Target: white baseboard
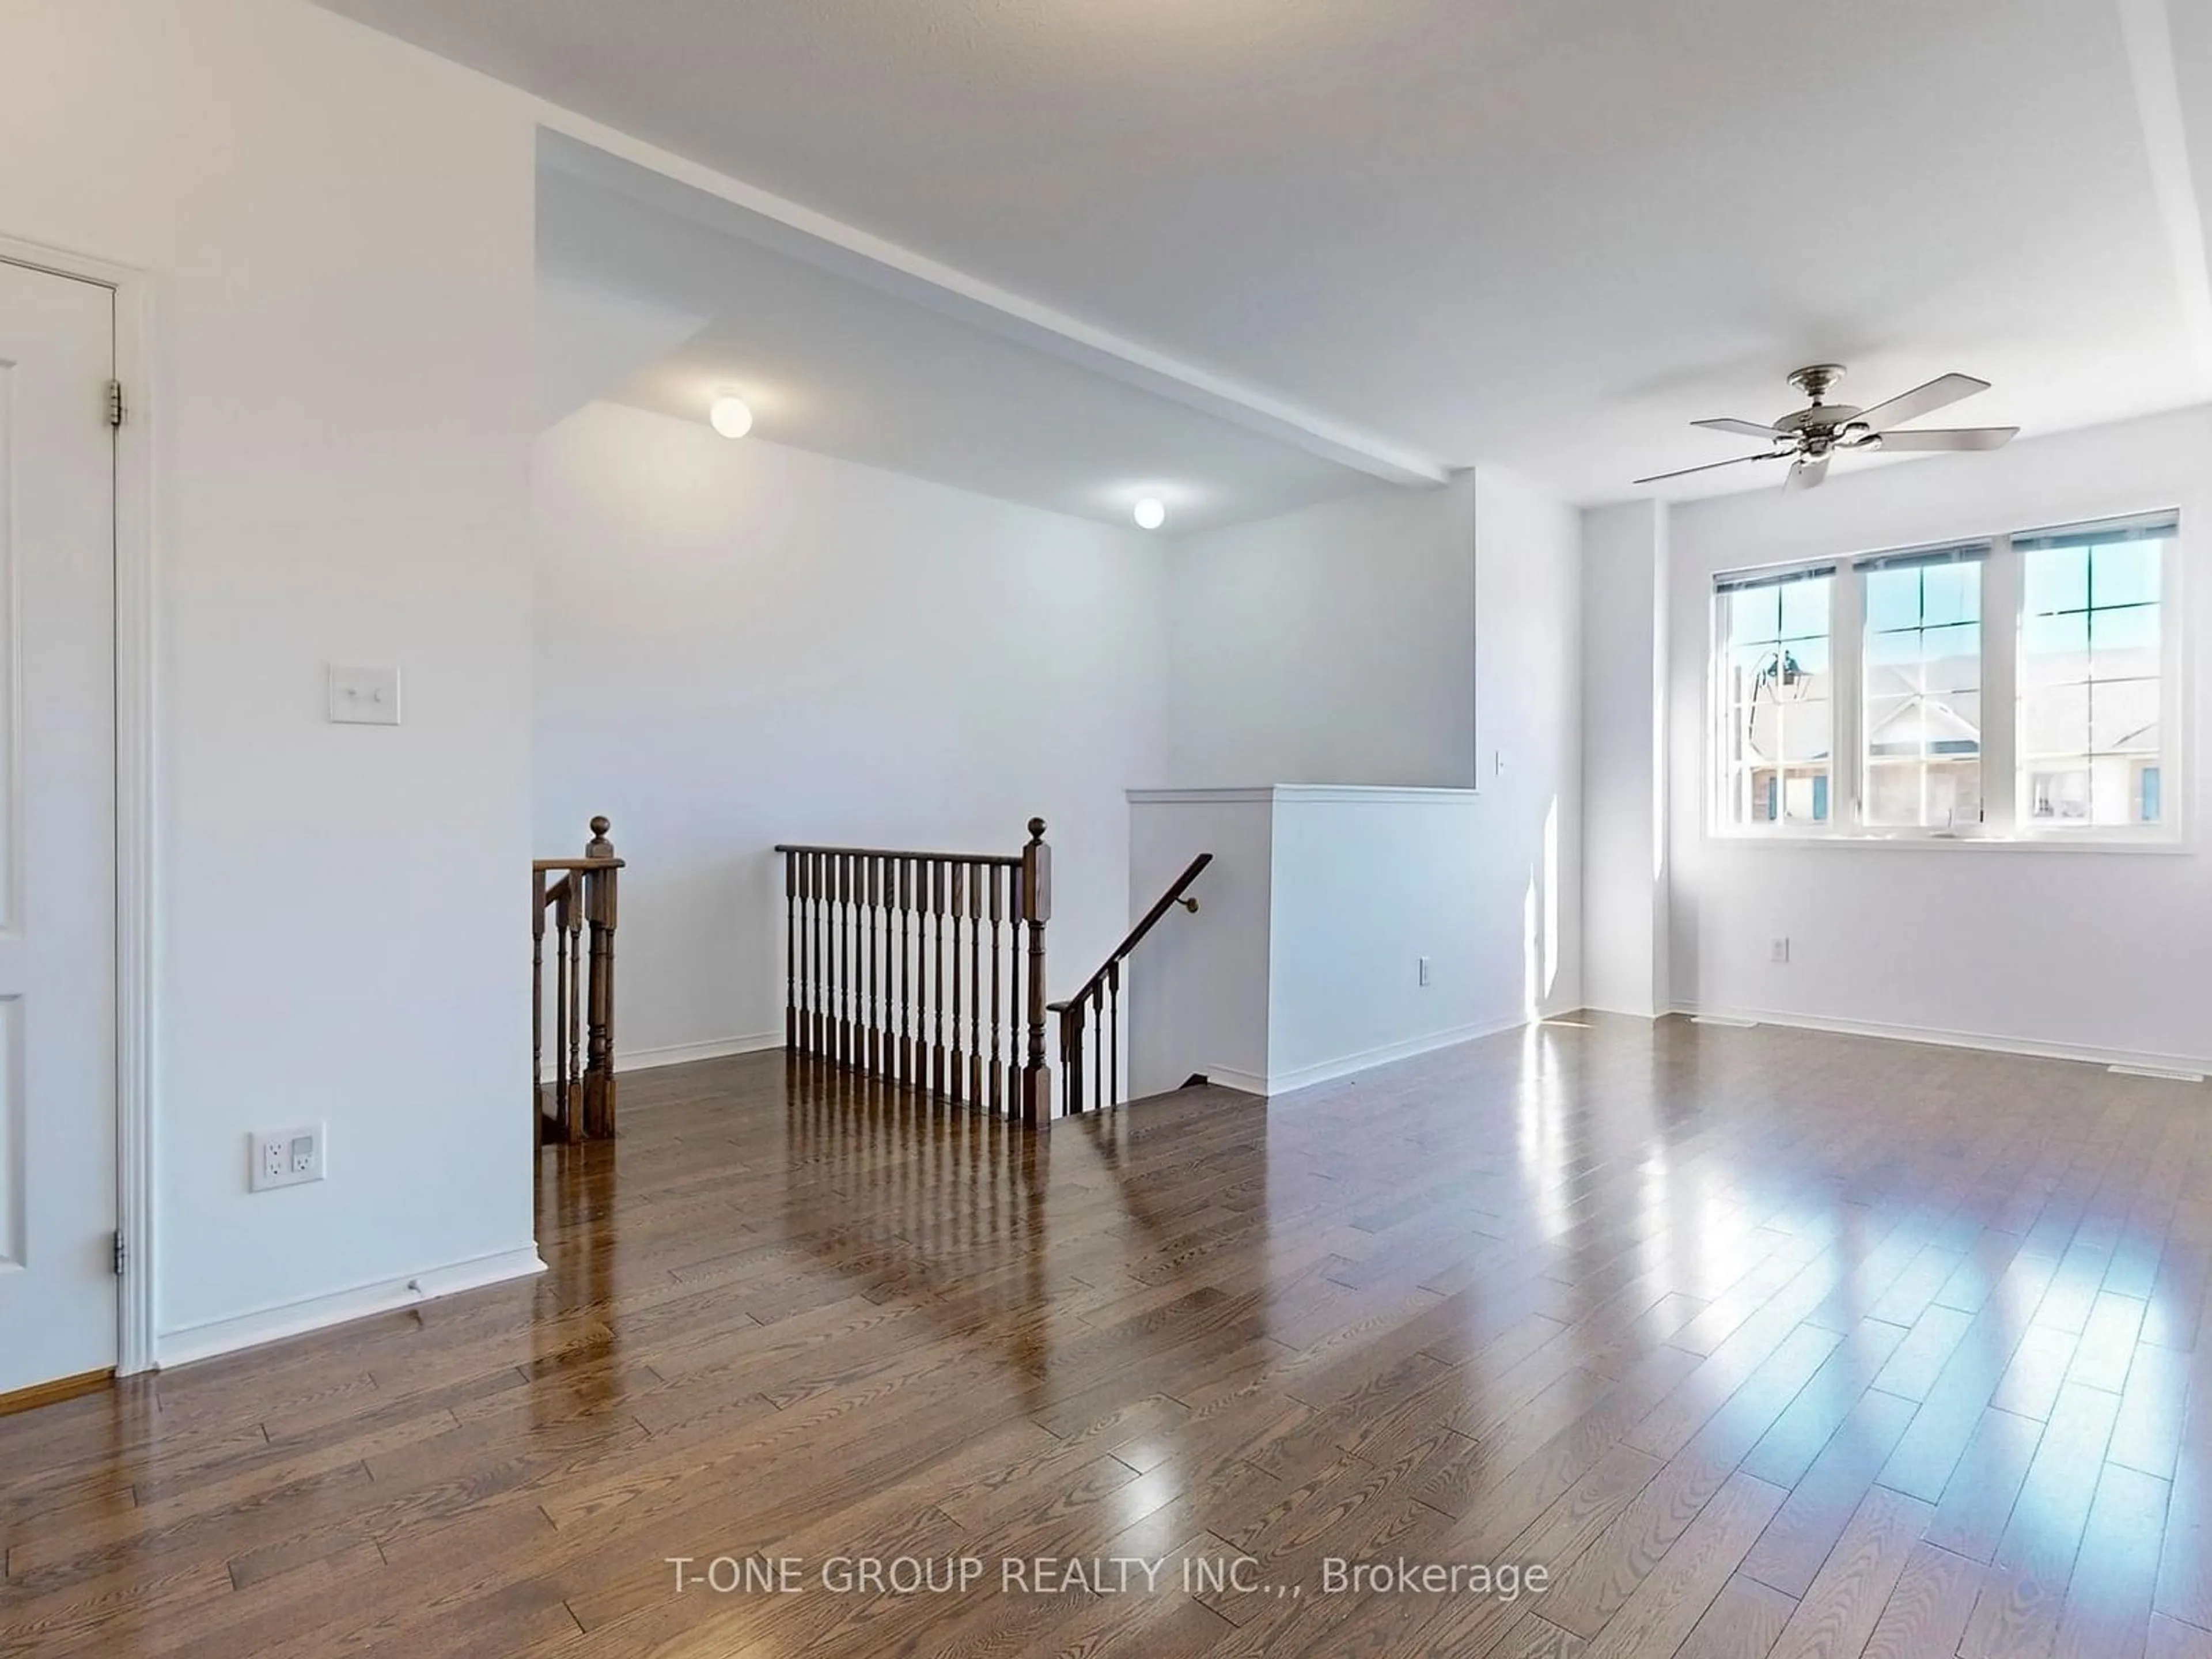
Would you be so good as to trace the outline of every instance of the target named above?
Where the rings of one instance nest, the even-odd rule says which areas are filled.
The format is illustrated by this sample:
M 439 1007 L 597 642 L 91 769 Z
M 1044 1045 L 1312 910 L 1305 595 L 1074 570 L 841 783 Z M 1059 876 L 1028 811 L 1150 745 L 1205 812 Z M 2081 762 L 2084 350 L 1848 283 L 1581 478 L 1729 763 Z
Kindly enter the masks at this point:
M 1266 1077 L 1234 1068 L 1210 1066 L 1202 1069 L 1209 1084 L 1263 1097 L 1269 1093 Z
M 706 1042 L 617 1052 L 614 1069 L 619 1073 L 781 1048 L 785 1042 L 784 1033 L 779 1031 L 761 1035 L 730 1037 Z
M 1452 1028 L 1281 1072 L 1271 1071 L 1264 1077 L 1228 1067 L 1211 1066 L 1205 1068 L 1208 1081 L 1269 1097 L 1333 1081 L 1401 1060 L 1521 1028 L 1529 1022 L 1518 1013 L 1510 1018 Z
M 544 1272 L 547 1267 L 533 1246 L 477 1258 L 410 1275 L 165 1332 L 156 1339 L 156 1367 L 173 1367 L 305 1334 L 402 1307 Z
M 2003 1036 L 1941 1028 L 1828 1018 L 1820 1016 L 1751 1009 L 1708 1007 L 1696 1003 L 1676 1003 L 1672 1012 L 1723 1024 L 1747 1023 L 2042 1058 L 2163 1072 L 2212 1073 L 2212 1057 L 2114 1049 L 2088 1045 L 2037 1042 Z

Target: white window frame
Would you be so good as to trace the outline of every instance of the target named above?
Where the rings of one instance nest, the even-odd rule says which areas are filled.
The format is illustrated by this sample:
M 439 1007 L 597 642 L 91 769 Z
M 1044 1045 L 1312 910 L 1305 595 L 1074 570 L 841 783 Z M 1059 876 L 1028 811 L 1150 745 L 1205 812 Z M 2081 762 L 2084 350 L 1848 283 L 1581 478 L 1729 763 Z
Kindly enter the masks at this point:
M 2017 560 L 2012 556 L 2008 537 L 2001 535 L 1950 540 L 1856 556 L 1844 565 L 1851 589 L 1855 635 L 1851 647 L 1853 740 L 1850 777 L 1845 793 L 1850 837 L 1861 840 L 1955 841 L 2002 839 L 1990 815 L 1992 785 L 2006 795 L 2005 817 L 2009 819 L 2015 767 L 2013 759 L 2017 710 L 2014 692 L 2020 593 Z M 1942 829 L 1917 825 L 1877 825 L 1866 823 L 1867 767 L 1864 726 L 1865 580 L 1869 575 L 1899 561 L 1969 549 L 1978 550 L 1982 721 L 1978 754 L 1984 812 L 1981 822 Z M 1992 668 L 1992 619 L 2010 613 L 2016 618 L 2011 630 L 1996 624 L 2000 648 L 1994 654 L 2007 659 L 2002 670 Z M 1993 738 L 1992 724 L 2002 728 Z
M 1858 632 L 1857 601 L 1849 560 L 1818 557 L 1758 569 L 1717 573 L 1711 579 L 1707 654 L 1708 713 L 1706 744 L 1708 823 L 1713 834 L 1726 838 L 1748 840 L 1826 841 L 1849 834 L 1841 808 L 1845 799 L 1845 775 L 1838 761 L 1846 744 L 1856 742 L 1857 665 L 1844 665 L 1837 642 L 1843 634 L 1846 607 L 1853 638 Z M 1724 620 L 1730 584 L 1785 580 L 1826 574 L 1829 579 L 1830 744 L 1828 815 L 1826 822 L 1784 817 L 1771 821 L 1736 822 L 1731 816 L 1727 793 L 1730 712 L 1725 691 L 1723 663 L 1728 632 Z
M 2191 784 L 2185 540 L 2187 527 L 2171 507 L 2048 526 L 2019 526 L 2005 532 L 1714 573 L 1709 581 L 1704 794 L 1707 837 L 1732 842 L 2037 849 L 2176 851 L 2187 844 L 2186 806 Z M 2156 824 L 2045 824 L 2021 820 L 2018 686 L 2025 596 L 2023 557 L 2014 540 L 2171 520 L 2176 526 L 2160 562 L 2160 820 Z M 1972 546 L 1988 548 L 1982 563 L 1982 822 L 1946 829 L 1874 825 L 1865 823 L 1866 759 L 1863 748 L 1864 589 L 1869 570 L 1901 556 Z M 1738 823 L 1726 798 L 1729 731 L 1724 686 L 1728 584 L 1834 568 L 1830 604 L 1832 729 L 1828 820 Z

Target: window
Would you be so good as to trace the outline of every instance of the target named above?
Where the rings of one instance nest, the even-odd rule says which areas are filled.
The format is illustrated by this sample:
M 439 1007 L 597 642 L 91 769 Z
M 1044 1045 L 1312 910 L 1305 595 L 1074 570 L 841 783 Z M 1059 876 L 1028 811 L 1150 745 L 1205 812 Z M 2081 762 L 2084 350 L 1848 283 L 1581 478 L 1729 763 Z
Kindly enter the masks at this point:
M 2171 835 L 2179 792 L 2166 739 L 2174 723 L 2175 515 L 2169 513 L 1717 579 L 1714 681 L 1716 823 L 1722 833 L 2112 840 Z
M 1787 822 L 1819 824 L 1828 822 L 1832 784 L 1833 707 L 1830 653 L 1832 567 L 1728 581 L 1721 589 L 1725 659 L 1723 704 L 1727 737 L 1723 799 L 1729 822 L 1741 825 Z
M 2021 818 L 2038 826 L 2068 827 L 2157 824 L 2161 814 L 2160 738 L 2162 708 L 2163 563 L 2173 527 L 2169 520 L 2016 538 L 2023 576 L 2018 740 Z
M 1863 561 L 1863 823 L 1878 827 L 1907 826 L 1948 830 L 1982 821 L 1982 575 L 1986 544 Z

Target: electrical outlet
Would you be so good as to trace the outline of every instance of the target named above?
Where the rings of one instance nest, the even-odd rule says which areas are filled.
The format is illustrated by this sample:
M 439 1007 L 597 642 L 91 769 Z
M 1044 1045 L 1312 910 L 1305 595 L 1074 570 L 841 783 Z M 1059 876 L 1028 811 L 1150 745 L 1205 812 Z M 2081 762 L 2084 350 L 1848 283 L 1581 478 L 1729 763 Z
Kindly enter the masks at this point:
M 1426 956 L 1418 957 L 1418 980 L 1420 986 L 1428 987 L 1431 981 L 1431 959 Z
M 288 1129 L 255 1132 L 249 1138 L 249 1190 L 258 1191 L 320 1181 L 325 1177 L 326 1130 L 324 1125 L 313 1125 Z
M 1787 937 L 1778 937 L 1771 939 L 1770 952 L 1770 962 L 1776 965 L 1787 965 L 1790 960 L 1790 942 Z

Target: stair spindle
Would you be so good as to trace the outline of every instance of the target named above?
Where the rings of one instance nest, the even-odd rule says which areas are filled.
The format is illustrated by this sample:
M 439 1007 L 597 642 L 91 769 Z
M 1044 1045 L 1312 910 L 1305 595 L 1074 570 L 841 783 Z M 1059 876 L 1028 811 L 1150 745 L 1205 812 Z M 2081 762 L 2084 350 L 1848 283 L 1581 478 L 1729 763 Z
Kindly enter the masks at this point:
M 580 1083 L 583 1041 L 581 994 L 580 907 L 576 903 L 576 878 L 573 872 L 568 879 L 558 918 L 566 965 L 565 981 L 567 992 L 564 1023 L 568 1041 L 565 1071 L 567 1084 L 563 1109 L 564 1130 L 569 1140 L 581 1138 Z
M 839 1063 L 849 1069 L 854 1062 L 859 1013 L 859 978 L 855 944 L 854 878 L 854 860 L 849 854 L 837 858 L 840 929 L 840 975 L 842 1017 L 838 1048 Z
M 562 1139 L 570 1139 L 569 1066 L 569 964 L 567 933 L 568 879 L 566 876 L 553 888 L 555 975 L 555 1054 L 554 1114 Z
M 1107 1036 L 1109 1079 L 1106 1099 L 1109 1105 L 1121 1103 L 1119 1077 L 1120 1030 L 1118 997 L 1121 965 L 1117 959 L 1109 965 L 1107 981 L 1109 1028 Z
M 981 1105 L 984 1101 L 981 1029 L 981 943 L 984 902 L 981 888 L 988 872 L 987 866 L 971 866 L 968 916 L 969 937 L 969 1024 L 968 1097 L 971 1104 Z
M 825 899 L 827 945 L 829 955 L 830 1001 L 825 1058 L 841 1064 L 844 1054 L 843 1034 L 846 1022 L 844 960 L 842 945 L 843 888 L 844 859 L 833 854 L 825 861 Z
M 944 894 L 945 870 L 942 861 L 931 861 L 929 901 L 933 934 L 931 951 L 934 991 L 930 1001 L 933 1035 L 928 1085 L 929 1093 L 941 1097 L 944 1093 L 945 1060 L 944 1040 L 944 1009 L 945 988 L 944 940 Z
M 1007 1088 L 1007 1109 L 1009 1116 L 1018 1115 L 1023 1046 L 1022 1018 L 1026 1005 L 1024 988 L 1024 936 L 1022 873 L 1018 869 L 1011 872 L 1008 894 L 1009 951 L 1008 974 L 1010 1026 Z
M 805 859 L 789 856 L 783 860 L 789 870 L 795 894 L 793 923 L 798 965 L 794 1036 L 790 1047 L 802 1055 L 807 1046 L 810 990 L 809 939 L 807 927 L 807 869 Z
M 1001 997 L 1003 889 L 1006 872 L 995 866 L 990 870 L 989 891 L 991 1012 L 988 1108 L 995 1116 L 1003 1111 L 1005 1079 L 1002 1067 L 1001 1044 L 1003 1009 Z
M 880 945 L 876 939 L 876 923 L 883 908 L 883 859 L 870 853 L 867 860 L 867 1068 L 873 1073 L 883 1073 L 883 980 L 880 976 Z
M 809 964 L 806 1013 L 803 1024 L 803 1046 L 809 1058 L 818 1058 L 822 1048 L 825 964 L 823 954 L 820 922 L 821 914 L 822 860 L 816 855 L 806 855 L 801 861 L 806 896 L 805 913 L 802 920 Z
M 795 860 L 784 860 L 786 958 L 786 1051 L 797 1047 L 799 994 L 799 973 L 797 940 L 798 881 Z
M 912 963 L 909 948 L 908 921 L 913 905 L 913 860 L 902 858 L 896 861 L 897 891 L 898 1001 L 899 1030 L 896 1048 L 896 1075 L 899 1081 L 910 1087 L 914 1080 L 914 1060 L 912 1042 Z
M 1083 1038 L 1085 1002 L 1079 1000 L 1061 1010 L 1059 1030 L 1062 1084 L 1068 1113 L 1078 1114 L 1084 1110 L 1085 1065 Z
M 964 907 L 969 867 L 964 862 L 954 862 L 949 866 L 948 910 L 951 930 L 950 957 L 951 979 L 950 1002 L 951 1041 L 948 1052 L 948 1072 L 945 1091 L 947 1098 L 957 1103 L 962 1102 L 965 1058 L 962 1048 L 963 988 L 961 923 Z

